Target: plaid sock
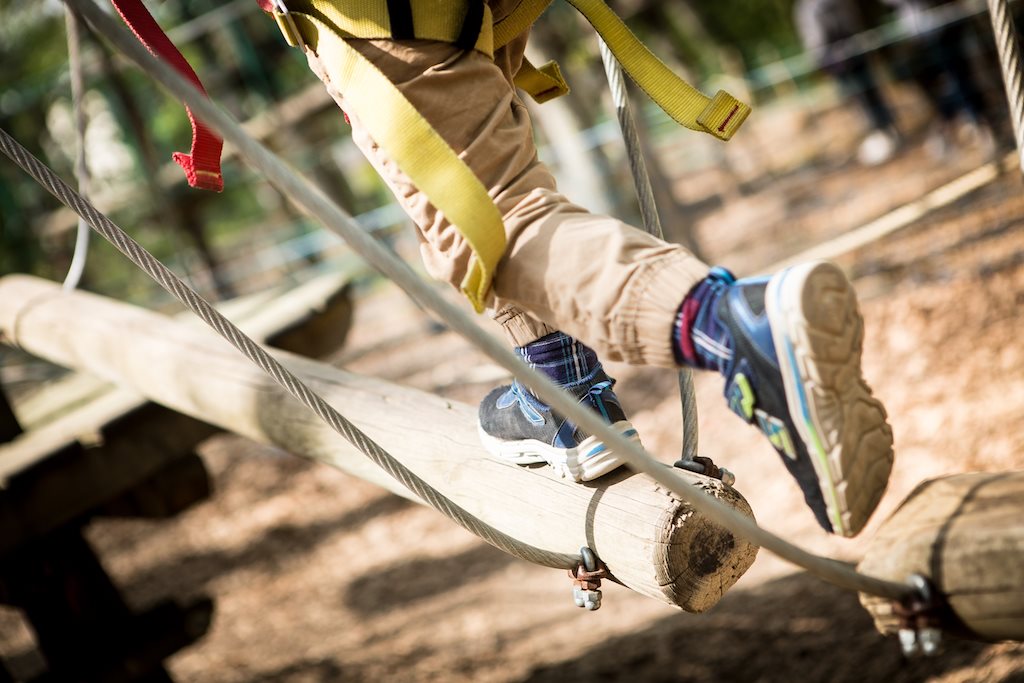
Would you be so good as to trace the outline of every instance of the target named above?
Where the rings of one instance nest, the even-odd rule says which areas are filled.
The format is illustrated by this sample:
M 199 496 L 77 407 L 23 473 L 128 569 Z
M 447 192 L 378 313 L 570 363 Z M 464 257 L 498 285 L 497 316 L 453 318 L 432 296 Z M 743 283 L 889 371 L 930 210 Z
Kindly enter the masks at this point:
M 729 285 L 735 282 L 735 278 L 728 270 L 715 266 L 706 278 L 693 287 L 684 299 L 679 309 L 673 331 L 673 348 L 677 363 L 696 368 L 723 371 L 733 354 L 731 336 L 717 318 L 716 310 L 719 299 Z
M 596 352 L 577 340 L 561 332 L 554 332 L 524 346 L 515 349 L 531 367 L 541 372 L 558 385 L 564 387 L 571 387 L 591 381 L 593 377 L 602 367 Z

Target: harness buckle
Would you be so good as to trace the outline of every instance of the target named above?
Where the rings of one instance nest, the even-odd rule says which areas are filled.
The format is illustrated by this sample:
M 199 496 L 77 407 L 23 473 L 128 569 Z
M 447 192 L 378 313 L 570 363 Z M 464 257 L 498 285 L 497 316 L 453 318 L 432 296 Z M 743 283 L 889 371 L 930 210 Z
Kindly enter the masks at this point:
M 283 0 L 272 0 L 272 4 L 274 9 L 274 18 L 286 40 L 291 47 L 300 48 L 304 46 L 304 42 L 292 15 Z

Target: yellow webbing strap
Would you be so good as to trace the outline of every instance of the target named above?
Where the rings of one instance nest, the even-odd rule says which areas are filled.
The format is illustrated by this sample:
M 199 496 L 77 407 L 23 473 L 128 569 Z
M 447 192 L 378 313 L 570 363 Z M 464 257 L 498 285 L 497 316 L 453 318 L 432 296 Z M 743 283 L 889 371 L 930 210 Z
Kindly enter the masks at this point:
M 682 125 L 693 130 L 706 132 L 722 140 L 729 140 L 750 113 L 751 108 L 724 91 L 719 91 L 713 98 L 709 98 L 677 76 L 646 48 L 618 16 L 601 0 L 566 0 L 584 15 L 605 41 L 626 72 L 669 116 Z
M 494 48 L 497 49 L 504 46 L 531 27 L 554 0 L 521 0 L 506 16 L 494 24 L 493 35 Z
M 393 35 L 385 0 L 346 0 L 342 3 L 337 0 L 289 0 L 287 4 L 293 14 L 302 13 L 330 28 L 342 37 L 391 39 Z M 415 34 L 417 39 L 453 42 L 460 33 L 469 2 L 465 0 L 416 0 L 410 3 Z M 485 5 L 480 34 L 475 45 L 475 49 L 493 58 L 494 49 L 493 34 L 493 21 L 489 5 Z M 275 14 L 275 18 L 281 23 L 283 15 Z
M 514 78 L 515 85 L 529 94 L 539 104 L 569 93 L 569 87 L 561 73 L 558 65 L 555 61 L 550 61 L 538 68 L 524 58 L 520 68 Z
M 373 138 L 460 233 L 475 255 L 460 288 L 478 312 L 482 311 L 497 265 L 505 250 L 505 236 L 502 216 L 478 178 L 383 73 L 345 42 L 345 38 L 392 38 L 392 29 L 385 0 L 289 0 L 290 13 L 274 15 L 290 44 L 308 46 L 320 56 L 333 86 L 344 95 L 347 105 Z M 567 0 L 590 21 L 629 75 L 668 115 L 684 126 L 728 141 L 747 117 L 751 109 L 722 90 L 710 99 L 681 79 L 651 53 L 602 0 Z M 409 3 L 416 38 L 453 43 L 461 33 L 470 0 L 418 0 Z M 522 0 L 509 15 L 494 25 L 489 7 L 485 4 L 481 32 L 473 48 L 493 58 L 493 52 L 527 30 L 553 0 Z M 515 82 L 541 103 L 569 91 L 557 65 L 553 61 L 538 68 L 525 60 Z
M 473 251 L 474 257 L 460 288 L 477 312 L 481 312 L 497 265 L 505 250 L 505 234 L 502 216 L 480 181 L 464 162 L 381 71 L 345 42 L 341 34 L 320 19 L 291 10 L 288 16 L 293 18 L 303 42 L 321 58 L 331 82 L 345 97 L 346 105 L 366 129 L 373 140 L 383 148 L 415 185 L 461 234 Z
M 646 47 L 603 0 L 566 0 L 583 14 L 606 42 L 626 73 L 672 118 L 685 127 L 710 134 L 722 140 L 729 140 L 751 112 L 750 107 L 724 91 L 720 91 L 711 99 L 677 76 Z M 529 28 L 550 4 L 552 0 L 522 0 L 508 15 L 495 24 L 493 45 L 497 50 Z M 531 73 L 528 78 L 532 80 L 536 77 Z

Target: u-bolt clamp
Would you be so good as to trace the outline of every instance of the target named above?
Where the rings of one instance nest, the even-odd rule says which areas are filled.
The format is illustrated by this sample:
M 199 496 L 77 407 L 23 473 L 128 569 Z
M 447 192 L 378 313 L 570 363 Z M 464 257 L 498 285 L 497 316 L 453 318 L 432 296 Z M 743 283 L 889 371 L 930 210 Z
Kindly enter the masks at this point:
M 919 654 L 929 657 L 937 654 L 941 646 L 942 638 L 940 612 L 943 608 L 942 600 L 932 584 L 927 578 L 919 574 L 912 574 L 907 581 L 915 589 L 910 596 L 894 603 L 894 613 L 899 619 L 899 639 L 904 655 L 909 657 Z
M 683 459 L 677 460 L 674 464 L 675 467 L 721 480 L 725 485 L 730 486 L 734 485 L 736 479 L 734 474 L 727 469 L 718 467 L 711 458 L 703 456 L 696 456 L 692 459 Z
M 608 571 L 606 565 L 597 558 L 595 553 L 588 547 L 584 546 L 580 549 L 581 559 L 576 568 L 568 572 L 569 577 L 573 580 L 573 598 L 576 606 L 592 611 L 599 609 L 601 605 L 602 595 L 600 588 L 602 579 L 608 577 Z

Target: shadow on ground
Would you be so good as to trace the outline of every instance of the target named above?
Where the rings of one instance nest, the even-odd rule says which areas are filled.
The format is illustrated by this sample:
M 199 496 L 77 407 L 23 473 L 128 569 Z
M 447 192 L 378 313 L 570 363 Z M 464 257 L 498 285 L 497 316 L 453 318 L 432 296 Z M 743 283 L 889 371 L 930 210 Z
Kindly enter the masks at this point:
M 214 550 L 186 554 L 176 558 L 172 569 L 167 565 L 158 565 L 138 572 L 129 577 L 124 586 L 129 594 L 142 592 L 170 581 L 175 582 L 186 576 L 190 591 L 198 591 L 221 577 L 236 571 L 245 570 L 273 573 L 290 564 L 300 562 L 322 542 L 333 535 L 357 528 L 376 518 L 392 515 L 413 505 L 409 500 L 393 495 L 384 495 L 361 507 L 337 518 L 302 524 L 284 523 L 267 528 L 259 538 L 237 550 Z
M 834 587 L 802 573 L 776 580 L 756 589 L 730 593 L 716 608 L 704 615 L 679 614 L 659 621 L 648 629 L 608 641 L 573 660 L 535 669 L 523 680 L 532 682 L 597 681 L 687 682 L 722 681 L 798 681 L 802 683 L 852 681 L 920 681 L 941 673 L 969 667 L 985 656 L 985 644 L 948 640 L 942 653 L 932 659 L 904 659 L 895 640 L 880 636 L 854 594 Z M 1007 672 L 1007 680 L 1024 681 L 1024 670 Z
M 412 559 L 355 579 L 347 588 L 344 600 L 347 606 L 364 615 L 385 611 L 438 595 L 502 570 L 515 559 L 487 545 L 476 546 L 456 555 L 432 558 L 424 557 Z

